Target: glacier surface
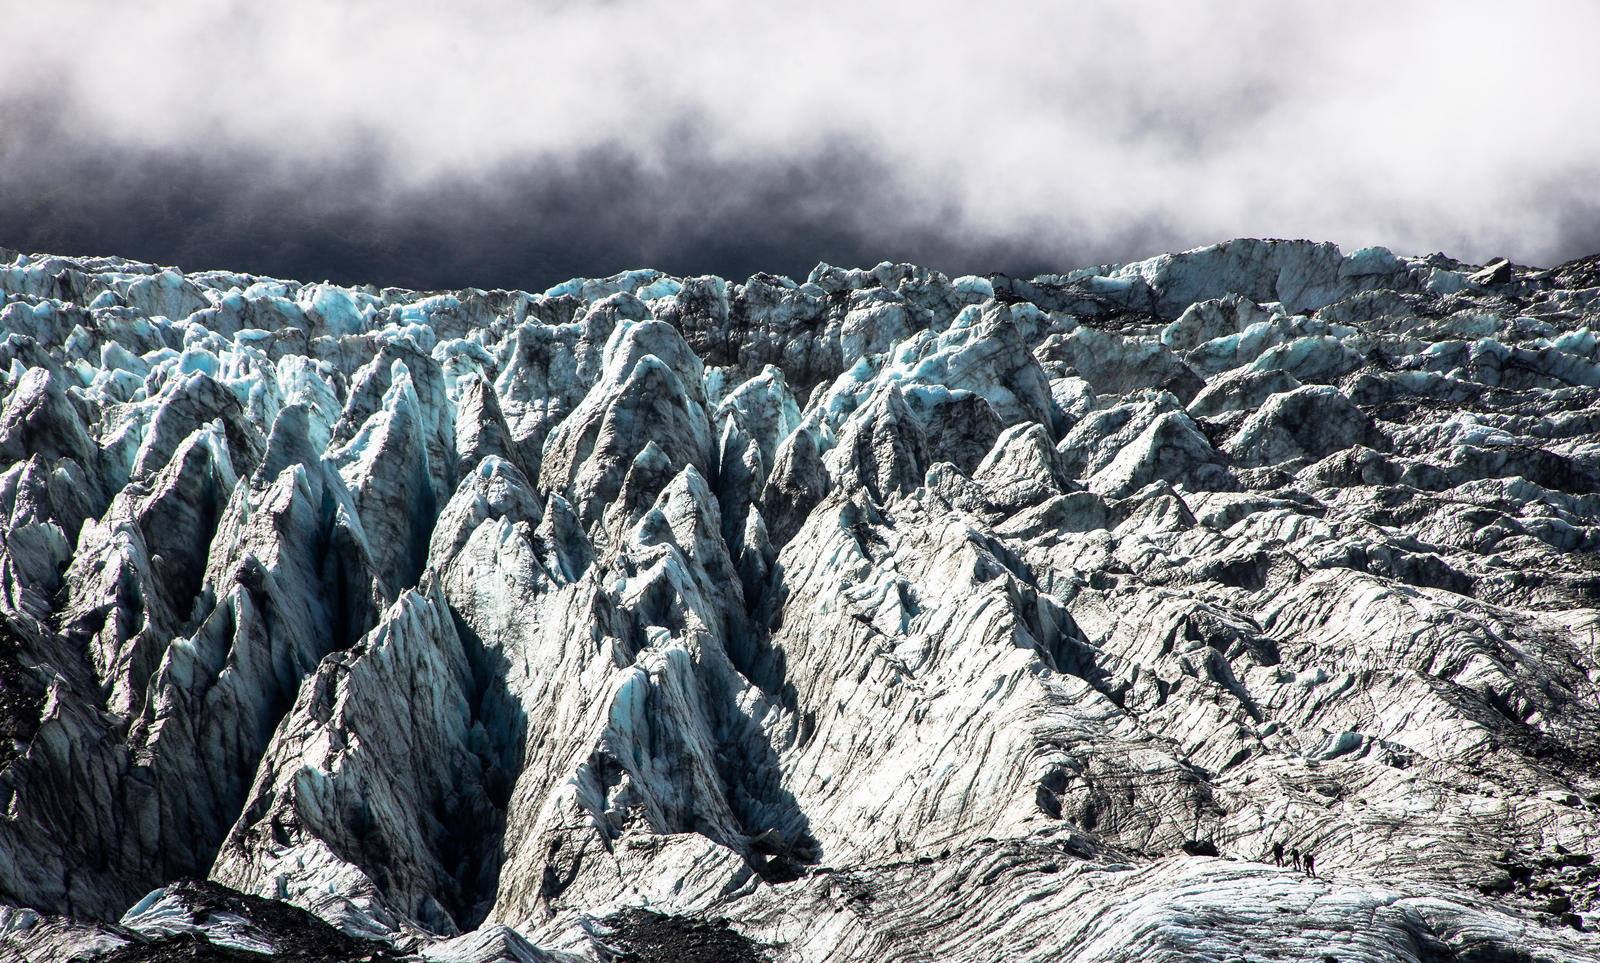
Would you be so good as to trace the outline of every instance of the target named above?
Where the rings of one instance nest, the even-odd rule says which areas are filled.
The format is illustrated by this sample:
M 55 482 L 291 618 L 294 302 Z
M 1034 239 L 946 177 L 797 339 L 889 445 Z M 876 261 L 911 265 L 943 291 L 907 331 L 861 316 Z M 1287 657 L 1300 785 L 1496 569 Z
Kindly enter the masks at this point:
M 524 291 L 413 292 L 0 251 L 0 951 L 25 960 L 229 957 L 543 961 L 664 960 L 1600 960 L 1600 582 L 1600 260 L 1540 270 L 1295 241 L 1242 241 L 1038 278 L 956 277 L 900 263 L 733 281 L 638 271 Z M 1314 875 L 1275 856 L 1274 845 L 1315 856 Z

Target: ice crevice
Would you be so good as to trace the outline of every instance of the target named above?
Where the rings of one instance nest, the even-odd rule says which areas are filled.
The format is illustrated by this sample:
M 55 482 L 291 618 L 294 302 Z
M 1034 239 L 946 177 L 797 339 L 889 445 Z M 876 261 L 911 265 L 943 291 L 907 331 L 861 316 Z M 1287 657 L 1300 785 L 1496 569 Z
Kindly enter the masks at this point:
M 525 291 L 411 292 L 0 250 L 0 946 L 25 958 L 156 959 L 179 945 L 266 956 L 322 945 L 350 958 L 604 961 L 687 947 L 711 960 L 1599 959 L 1600 761 L 1600 273 L 1591 259 L 1547 270 L 1299 241 L 1243 240 L 1032 278 L 955 276 L 901 263 L 732 280 L 639 270 Z M 1274 845 L 1315 855 L 1315 876 L 1277 861 Z

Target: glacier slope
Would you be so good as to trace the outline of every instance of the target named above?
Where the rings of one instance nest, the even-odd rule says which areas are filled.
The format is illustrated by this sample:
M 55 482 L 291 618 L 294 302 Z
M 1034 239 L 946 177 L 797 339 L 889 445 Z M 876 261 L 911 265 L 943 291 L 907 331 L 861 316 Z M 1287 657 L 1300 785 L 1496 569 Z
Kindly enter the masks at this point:
M 0 251 L 0 515 L 0 736 L 0 944 L 27 958 L 159 959 L 186 941 L 285 954 L 341 931 L 341 952 L 457 960 L 750 959 L 1600 959 L 1600 867 L 1600 441 L 1600 272 L 1590 260 L 1547 271 L 1299 242 L 1245 240 L 1037 279 L 952 277 L 904 264 L 732 282 L 640 271 L 525 291 L 406 292 Z M 1272 862 L 1276 842 L 1316 854 L 1315 878 Z

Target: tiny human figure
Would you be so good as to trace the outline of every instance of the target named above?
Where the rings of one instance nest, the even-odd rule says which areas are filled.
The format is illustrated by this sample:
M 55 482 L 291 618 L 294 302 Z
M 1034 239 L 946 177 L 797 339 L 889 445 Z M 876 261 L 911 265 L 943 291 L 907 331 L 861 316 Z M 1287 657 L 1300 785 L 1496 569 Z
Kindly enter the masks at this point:
M 1301 854 L 1297 847 L 1290 849 L 1291 860 L 1292 866 L 1298 871 L 1301 867 Z
M 1282 841 L 1275 841 L 1272 848 L 1272 852 L 1275 864 L 1282 867 L 1285 849 Z
M 1305 872 L 1310 876 L 1315 876 L 1314 867 L 1314 855 L 1309 851 L 1304 854 L 1303 860 Z

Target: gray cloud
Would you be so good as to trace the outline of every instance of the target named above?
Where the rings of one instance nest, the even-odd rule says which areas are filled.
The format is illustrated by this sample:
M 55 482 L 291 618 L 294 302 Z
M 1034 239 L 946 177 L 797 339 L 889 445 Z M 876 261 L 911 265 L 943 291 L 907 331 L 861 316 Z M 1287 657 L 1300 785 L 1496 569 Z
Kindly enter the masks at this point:
M 716 272 L 740 278 L 762 269 L 802 276 L 819 259 L 848 265 L 903 258 L 961 273 L 975 263 L 1026 274 L 1053 268 L 1029 239 L 974 239 L 949 231 L 950 211 L 906 199 L 891 172 L 844 141 L 817 145 L 798 158 L 716 159 L 686 131 L 673 158 L 646 165 L 623 144 L 591 148 L 568 157 L 507 160 L 484 172 L 438 175 L 415 185 L 395 182 L 390 158 L 367 150 L 312 163 L 264 157 L 253 150 L 85 149 L 75 133 L 56 126 L 53 112 L 24 111 L 0 108 L 0 124 L 24 132 L 30 148 L 56 159 L 46 166 L 0 154 L 0 222 L 7 226 L 2 242 L 23 249 L 121 254 L 194 268 L 232 268 L 290 277 L 435 288 L 465 285 L 539 288 L 578 274 L 597 275 L 649 264 L 678 273 Z
M 426 285 L 539 284 L 643 264 L 737 275 L 761 268 L 801 273 L 817 259 L 855 263 L 902 257 L 954 270 L 1027 272 L 1134 256 L 1242 235 L 1293 236 L 1546 264 L 1590 252 L 1600 203 L 1600 65 L 1586 47 L 1600 31 L 1600 8 L 1583 0 L 1513 5 L 1470 2 L 1393 4 L 1020 2 L 991 4 L 818 2 L 788 7 L 687 0 L 670 5 L 631 0 L 592 3 L 299 0 L 249 5 L 179 0 L 111 9 L 85 0 L 61 0 L 12 13 L 19 37 L 0 64 L 0 242 L 19 248 L 114 251 L 194 267 L 229 265 L 283 274 Z

